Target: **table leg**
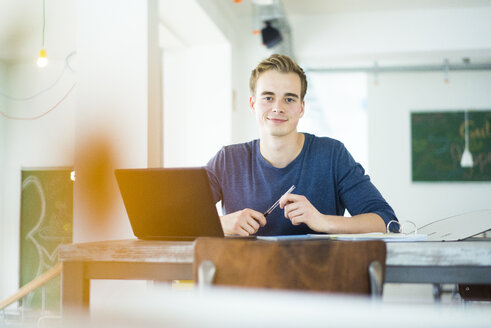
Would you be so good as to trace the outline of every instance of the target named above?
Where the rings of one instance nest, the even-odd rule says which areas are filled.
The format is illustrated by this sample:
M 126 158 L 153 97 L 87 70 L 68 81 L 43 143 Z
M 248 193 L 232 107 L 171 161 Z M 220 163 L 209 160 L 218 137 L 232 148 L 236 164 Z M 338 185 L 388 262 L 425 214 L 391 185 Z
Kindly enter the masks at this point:
M 90 304 L 90 280 L 85 275 L 85 267 L 83 262 L 63 262 L 62 281 L 62 313 L 63 317 L 74 315 L 82 315 L 89 312 Z

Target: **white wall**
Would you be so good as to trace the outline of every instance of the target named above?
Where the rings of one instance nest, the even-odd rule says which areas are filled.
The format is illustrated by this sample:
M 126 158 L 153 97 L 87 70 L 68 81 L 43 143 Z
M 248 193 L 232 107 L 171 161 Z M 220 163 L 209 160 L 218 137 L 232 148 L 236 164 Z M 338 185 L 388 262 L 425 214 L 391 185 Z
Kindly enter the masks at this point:
M 34 98 L 23 101 L 0 99 L 1 109 L 8 115 L 27 118 L 42 114 L 54 107 L 66 95 L 66 99 L 47 115 L 35 120 L 11 120 L 0 116 L 0 268 L 0 299 L 15 292 L 19 286 L 19 255 L 21 172 L 22 168 L 61 167 L 73 166 L 74 124 L 73 120 L 75 108 L 76 88 L 69 92 L 77 78 L 70 70 L 65 70 L 65 56 L 76 49 L 76 24 L 75 1 L 56 1 L 47 6 L 46 45 L 48 51 L 49 65 L 42 69 L 36 67 L 36 56 L 39 52 L 40 42 L 40 29 L 29 29 L 31 21 L 16 21 L 12 31 L 19 32 L 9 53 L 12 57 L 0 67 L 1 90 L 10 96 L 22 98 L 41 93 Z
M 160 72 L 160 51 L 153 42 L 157 43 L 158 23 L 157 1 L 82 0 L 78 1 L 78 27 L 77 31 L 78 47 L 78 60 L 80 69 L 75 124 L 75 168 L 77 176 L 74 191 L 74 242 L 78 242 L 132 238 L 133 235 L 114 175 L 114 170 L 118 168 L 143 168 L 149 165 L 158 165 L 160 160 L 159 150 L 155 150 L 155 143 L 159 138 L 158 124 L 154 126 L 150 124 L 149 118 L 160 118 L 160 78 L 155 72 Z M 134 282 L 116 281 L 114 285 L 103 280 L 91 283 L 91 289 L 94 293 L 91 298 L 92 309 L 114 292 L 114 288 L 127 290 L 129 286 L 144 288 L 145 282 Z M 150 154 L 153 150 L 157 154 Z
M 163 50 L 164 156 L 164 166 L 203 166 L 225 144 L 231 143 L 232 92 L 231 48 L 229 40 L 230 33 L 222 30 L 213 22 L 198 1 L 188 0 L 179 2 L 160 0 L 161 24 L 161 42 Z
M 74 125 L 75 91 L 72 92 L 58 107 L 43 117 L 35 120 L 8 120 L 1 118 L 4 129 L 2 133 L 5 137 L 4 154 L 2 158 L 3 172 L 3 182 L 0 186 L 3 193 L 3 205 L 0 209 L 2 225 L 2 268 L 9 268 L 0 270 L 0 295 L 13 293 L 18 287 L 20 219 L 21 169 L 36 167 L 69 167 L 73 165 Z M 51 85 L 59 76 L 64 67 L 65 61 L 51 60 L 49 65 L 41 71 L 33 62 L 14 64 L 9 65 L 8 72 L 8 94 L 14 96 L 29 96 Z M 61 80 L 50 90 L 31 100 L 23 101 L 5 101 L 9 115 L 19 117 L 32 117 L 44 113 L 50 109 L 69 92 L 75 81 L 74 75 L 66 71 Z
M 234 63 L 233 68 L 235 83 L 235 107 L 232 118 L 232 139 L 233 143 L 244 142 L 259 138 L 259 133 L 254 115 L 251 111 L 249 105 L 250 92 L 249 89 L 249 80 L 252 69 L 256 67 L 259 62 L 271 55 L 271 51 L 262 45 L 260 36 L 253 35 L 248 28 L 240 31 L 239 37 L 239 41 L 233 50 L 234 58 Z
M 164 166 L 168 167 L 177 166 L 203 166 L 220 149 L 222 145 L 231 142 L 231 78 L 230 45 L 226 44 L 205 45 L 190 47 L 185 47 L 179 50 L 164 50 L 164 81 L 163 85 L 164 107 Z
M 148 18 L 158 14 L 156 1 L 120 1 L 116 0 L 92 1 L 83 0 L 78 2 L 78 52 L 80 71 L 77 103 L 75 168 L 77 175 L 74 192 L 74 242 L 125 238 L 133 236 L 114 175 L 114 168 L 147 167 L 148 130 L 147 121 L 149 107 L 149 88 L 160 90 L 160 85 L 151 85 L 149 73 L 148 33 L 150 29 L 158 29 L 158 20 Z
M 6 121 L 2 115 L 0 118 L 0 267 L 4 268 L 8 265 L 6 261 L 5 252 L 7 251 L 6 234 L 4 215 L 3 213 L 4 207 L 4 188 L 1 187 L 5 185 L 4 162 L 5 157 L 6 131 Z M 5 93 L 7 85 L 6 76 L 6 66 L 3 61 L 0 60 L 0 90 Z M 6 285 L 3 276 L 3 272 L 6 270 L 0 270 L 0 299 L 6 294 L 3 293 Z M 5 112 L 6 106 L 5 98 L 0 96 L 0 111 Z
M 245 142 L 254 139 L 258 138 L 258 132 L 256 124 L 255 117 L 249 109 L 249 78 L 251 70 L 263 59 L 268 57 L 272 52 L 261 44 L 261 36 L 251 34 L 252 20 L 250 17 L 237 16 L 237 12 L 233 12 L 229 5 L 225 5 L 213 0 L 197 0 L 201 6 L 227 39 L 230 45 L 231 59 L 231 121 L 228 125 L 231 135 L 230 142 L 222 141 L 221 144 Z M 231 5 L 236 7 L 245 6 L 250 6 L 251 4 L 247 2 L 244 2 Z M 225 128 L 221 124 L 220 129 Z
M 422 73 L 384 74 L 379 77 L 379 85 L 369 84 L 368 98 L 370 151 L 369 155 L 372 178 L 394 208 L 399 218 L 414 221 L 419 226 L 432 221 L 474 210 L 491 208 L 491 182 L 411 182 L 411 168 L 410 111 L 446 111 L 472 109 L 491 109 L 491 71 L 480 72 L 454 72 L 450 74 L 450 83 L 444 83 L 442 73 Z
M 114 177 L 114 167 L 145 167 L 147 163 L 148 135 L 147 115 L 150 103 L 159 103 L 148 99 L 153 95 L 160 95 L 160 84 L 155 86 L 155 77 L 149 78 L 149 49 L 147 41 L 150 28 L 158 29 L 158 19 L 149 20 L 149 16 L 158 14 L 156 1 L 141 2 L 127 1 L 87 1 L 70 2 L 71 10 L 51 11 L 50 15 L 63 15 L 65 23 L 61 29 L 67 34 L 60 41 L 71 43 L 70 50 L 77 49 L 78 77 L 67 72 L 53 89 L 33 100 L 21 103 L 9 103 L 8 114 L 18 116 L 34 116 L 48 110 L 61 99 L 78 78 L 78 82 L 72 93 L 53 111 L 36 121 L 13 121 L 0 118 L 1 135 L 4 148 L 0 148 L 2 172 L 0 219 L 1 256 L 0 285 L 0 299 L 16 291 L 18 287 L 19 250 L 20 172 L 23 167 L 74 166 L 77 172 L 77 180 L 74 186 L 74 242 L 83 241 L 122 238 L 132 235 Z M 40 72 L 34 61 L 13 63 L 7 68 L 7 90 L 9 94 L 21 96 L 30 95 L 51 85 L 58 76 L 65 63 L 64 59 L 65 53 L 47 52 L 51 63 Z M 51 43 L 57 42 L 52 38 Z

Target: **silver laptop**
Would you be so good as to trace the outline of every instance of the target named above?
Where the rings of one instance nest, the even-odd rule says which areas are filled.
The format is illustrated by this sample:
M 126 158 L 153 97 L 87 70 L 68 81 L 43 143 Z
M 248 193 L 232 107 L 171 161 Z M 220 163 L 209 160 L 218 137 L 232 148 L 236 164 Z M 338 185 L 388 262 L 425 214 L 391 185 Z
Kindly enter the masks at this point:
M 224 237 L 224 235 L 214 201 L 205 168 L 157 168 L 153 169 L 115 169 L 115 174 L 132 229 L 136 237 L 140 239 L 163 240 L 192 240 L 198 237 L 206 236 L 211 237 Z

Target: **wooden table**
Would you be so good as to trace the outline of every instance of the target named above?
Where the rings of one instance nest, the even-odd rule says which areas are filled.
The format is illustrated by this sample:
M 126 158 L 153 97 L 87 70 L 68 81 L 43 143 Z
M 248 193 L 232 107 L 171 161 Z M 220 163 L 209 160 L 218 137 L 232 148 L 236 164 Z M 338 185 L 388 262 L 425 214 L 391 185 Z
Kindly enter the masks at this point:
M 193 279 L 192 269 L 193 265 L 194 242 L 144 241 L 134 239 L 61 245 L 59 256 L 63 264 L 62 283 L 62 309 L 88 309 L 90 300 L 90 279 L 119 279 L 169 281 L 179 279 Z M 386 272 L 385 283 L 460 283 L 491 284 L 491 240 L 480 240 L 453 242 L 433 242 L 387 243 Z
M 467 284 L 491 284 L 491 238 L 475 238 L 468 241 L 448 242 L 422 242 L 400 243 L 387 243 L 386 272 L 385 283 L 421 283 L 444 284 L 464 283 Z
M 90 279 L 118 279 L 168 281 L 179 279 L 187 280 L 193 278 L 192 270 L 194 242 L 145 241 L 136 239 L 120 240 L 61 245 L 59 253 L 59 257 L 63 264 L 62 281 L 62 309 L 88 309 L 90 300 Z

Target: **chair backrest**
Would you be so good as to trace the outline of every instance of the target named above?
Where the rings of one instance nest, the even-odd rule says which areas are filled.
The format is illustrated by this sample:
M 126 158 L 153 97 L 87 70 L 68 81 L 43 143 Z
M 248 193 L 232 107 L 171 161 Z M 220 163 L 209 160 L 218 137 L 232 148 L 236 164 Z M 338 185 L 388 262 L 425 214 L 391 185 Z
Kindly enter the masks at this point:
M 385 268 L 386 246 L 383 241 L 340 241 L 322 240 L 292 241 L 270 241 L 212 238 L 198 238 L 195 247 L 194 269 L 195 279 L 200 285 L 212 283 L 216 285 L 236 286 L 264 288 L 306 290 L 313 291 L 325 291 L 339 293 L 368 294 L 381 294 Z

